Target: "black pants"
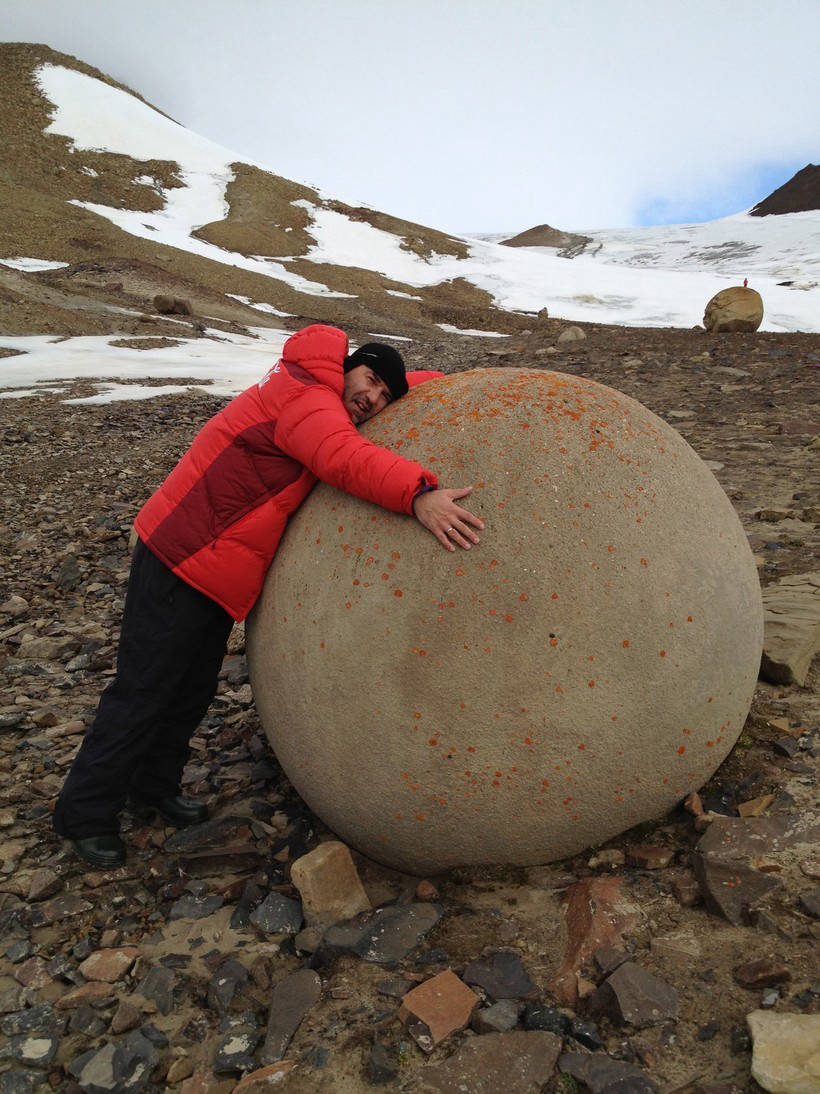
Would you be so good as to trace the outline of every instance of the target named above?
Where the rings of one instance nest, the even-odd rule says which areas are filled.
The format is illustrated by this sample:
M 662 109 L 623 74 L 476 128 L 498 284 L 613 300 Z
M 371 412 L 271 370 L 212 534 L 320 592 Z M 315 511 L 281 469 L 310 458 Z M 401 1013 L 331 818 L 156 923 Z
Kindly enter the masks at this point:
M 138 540 L 133 556 L 120 638 L 116 676 L 101 697 L 96 717 L 80 748 L 64 784 L 55 809 L 54 826 L 59 834 L 74 839 L 118 831 L 117 817 L 130 793 L 152 799 L 178 794 L 183 769 L 189 754 L 189 740 L 214 696 L 233 620 L 218 604 L 180 580 Z

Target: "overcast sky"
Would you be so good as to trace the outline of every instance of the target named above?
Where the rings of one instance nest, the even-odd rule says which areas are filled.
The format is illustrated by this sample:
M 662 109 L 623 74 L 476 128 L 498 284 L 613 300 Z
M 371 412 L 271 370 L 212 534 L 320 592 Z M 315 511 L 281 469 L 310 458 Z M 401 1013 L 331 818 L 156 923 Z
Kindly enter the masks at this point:
M 810 162 L 820 163 L 820 0 L 539 0 L 345 0 L 0 0 L 0 40 L 41 42 L 81 58 L 126 84 L 181 123 L 286 176 L 317 185 L 328 194 L 452 232 L 514 232 L 545 222 L 566 230 L 705 220 L 744 210 Z

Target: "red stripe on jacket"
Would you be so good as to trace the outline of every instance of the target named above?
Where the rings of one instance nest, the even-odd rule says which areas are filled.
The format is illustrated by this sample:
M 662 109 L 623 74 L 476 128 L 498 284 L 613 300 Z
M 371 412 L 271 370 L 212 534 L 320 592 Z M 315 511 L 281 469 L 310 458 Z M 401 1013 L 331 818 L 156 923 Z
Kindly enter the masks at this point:
M 319 479 L 390 510 L 412 514 L 412 500 L 422 483 L 438 484 L 433 472 L 370 442 L 358 432 L 342 402 L 344 359 L 349 348 L 345 333 L 335 328 L 315 324 L 289 338 L 279 360 L 261 381 L 238 396 L 204 426 L 184 456 L 138 514 L 134 527 L 149 549 L 185 581 L 217 602 L 236 620 L 242 620 L 254 605 L 289 518 Z

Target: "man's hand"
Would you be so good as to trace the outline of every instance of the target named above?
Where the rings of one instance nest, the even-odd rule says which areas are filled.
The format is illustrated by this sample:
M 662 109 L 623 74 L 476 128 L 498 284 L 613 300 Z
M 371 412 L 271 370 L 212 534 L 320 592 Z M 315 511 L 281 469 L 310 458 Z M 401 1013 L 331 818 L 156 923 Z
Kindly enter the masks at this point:
M 483 530 L 484 524 L 481 519 L 457 504 L 455 500 L 468 496 L 474 488 L 470 487 L 456 489 L 437 489 L 423 493 L 416 497 L 413 503 L 413 510 L 416 517 L 423 526 L 430 530 L 443 546 L 452 552 L 458 546 L 464 549 L 470 549 L 472 545 L 480 542 L 477 534 L 473 529 Z

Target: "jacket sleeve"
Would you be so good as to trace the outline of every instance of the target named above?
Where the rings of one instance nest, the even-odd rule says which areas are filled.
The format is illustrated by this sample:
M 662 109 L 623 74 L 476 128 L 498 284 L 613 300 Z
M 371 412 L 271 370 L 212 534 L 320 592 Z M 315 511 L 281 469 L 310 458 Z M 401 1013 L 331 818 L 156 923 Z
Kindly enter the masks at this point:
M 274 441 L 285 453 L 302 463 L 321 480 L 339 489 L 393 511 L 412 514 L 412 501 L 424 485 L 438 486 L 436 475 L 418 463 L 404 459 L 364 438 L 356 428 L 338 396 L 323 385 L 317 384 L 295 394 L 286 402 L 278 417 Z
M 423 370 L 406 372 L 406 377 L 409 389 L 419 385 L 444 376 L 442 371 Z

